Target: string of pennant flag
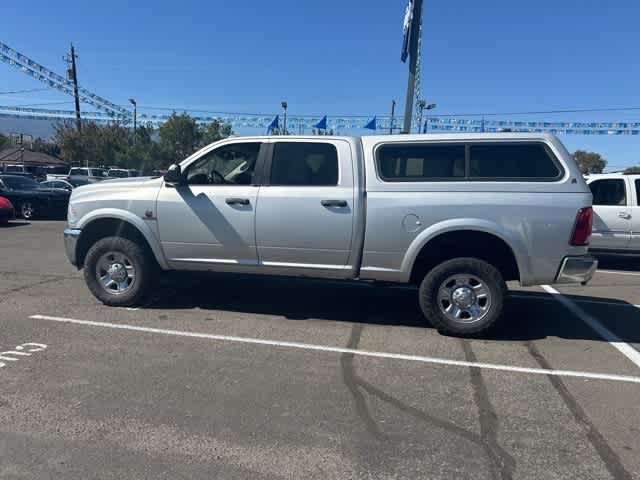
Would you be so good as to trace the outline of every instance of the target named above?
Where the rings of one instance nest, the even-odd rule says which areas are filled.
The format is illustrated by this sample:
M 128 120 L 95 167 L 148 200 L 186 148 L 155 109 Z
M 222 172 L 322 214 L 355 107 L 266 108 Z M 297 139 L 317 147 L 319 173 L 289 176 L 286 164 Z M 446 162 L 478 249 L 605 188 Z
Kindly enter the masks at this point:
M 477 118 L 469 119 L 454 117 L 428 117 L 420 126 L 414 121 L 413 132 L 496 132 L 503 131 L 526 132 L 548 132 L 558 134 L 597 135 L 640 135 L 640 122 L 563 122 L 483 119 Z M 359 116 L 298 116 L 294 115 L 287 118 L 286 130 L 290 133 L 313 130 L 330 131 L 337 133 L 346 133 L 350 131 L 365 130 L 382 133 L 398 132 L 400 122 L 388 116 L 375 116 L 371 117 Z M 217 121 L 229 124 L 236 130 L 246 128 L 263 130 L 267 133 L 274 132 L 283 133 L 285 126 L 279 115 L 270 116 L 261 114 L 233 114 L 221 113 L 216 115 L 192 115 L 197 122 L 203 124 Z M 12 117 L 49 120 L 54 121 L 74 118 L 74 111 L 10 106 L 0 106 L 0 117 Z M 83 119 L 103 123 L 131 123 L 132 118 L 100 111 L 82 113 Z M 156 127 L 165 122 L 171 115 L 138 113 L 138 122 Z

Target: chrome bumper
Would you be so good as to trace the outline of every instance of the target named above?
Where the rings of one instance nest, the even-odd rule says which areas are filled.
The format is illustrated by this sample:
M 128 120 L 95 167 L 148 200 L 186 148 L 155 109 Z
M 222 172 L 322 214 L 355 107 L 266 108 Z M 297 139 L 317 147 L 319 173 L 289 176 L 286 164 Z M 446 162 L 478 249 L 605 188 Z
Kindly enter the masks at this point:
M 564 258 L 554 283 L 579 283 L 584 285 L 591 280 L 598 266 L 598 261 L 594 257 L 588 256 L 572 256 Z
M 77 229 L 68 229 L 70 228 L 64 230 L 64 242 L 66 255 L 69 260 L 73 265 L 78 266 L 76 256 L 76 249 L 77 243 L 81 233 L 81 230 Z

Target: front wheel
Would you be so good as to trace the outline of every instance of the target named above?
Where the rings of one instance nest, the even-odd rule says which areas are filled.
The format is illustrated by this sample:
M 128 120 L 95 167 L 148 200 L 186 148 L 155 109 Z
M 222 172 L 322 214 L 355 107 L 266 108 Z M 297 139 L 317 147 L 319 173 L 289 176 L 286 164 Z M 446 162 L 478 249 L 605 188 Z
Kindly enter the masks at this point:
M 151 289 L 156 276 L 155 271 L 157 266 L 153 257 L 144 247 L 129 239 L 120 237 L 107 237 L 96 242 L 89 250 L 85 258 L 84 267 L 84 276 L 88 287 L 94 296 L 106 305 L 123 307 L 136 305 L 141 303 Z
M 506 284 L 500 272 L 492 265 L 482 260 L 474 258 L 459 258 L 446 261 L 432 269 L 424 278 L 419 289 L 420 306 L 424 314 L 441 333 L 455 335 L 472 335 L 485 332 L 495 325 L 502 313 L 504 302 L 507 292 Z

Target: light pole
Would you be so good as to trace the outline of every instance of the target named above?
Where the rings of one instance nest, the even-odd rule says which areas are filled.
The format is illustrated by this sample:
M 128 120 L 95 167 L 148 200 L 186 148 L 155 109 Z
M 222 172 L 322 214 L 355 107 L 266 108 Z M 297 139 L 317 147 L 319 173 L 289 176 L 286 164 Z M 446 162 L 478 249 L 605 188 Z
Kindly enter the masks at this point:
M 421 99 L 417 102 L 418 112 L 418 133 L 424 133 L 420 131 L 423 129 L 422 124 L 423 112 L 426 108 L 426 110 L 432 110 L 438 106 L 434 103 L 430 104 L 426 104 L 425 100 Z M 427 126 L 425 122 L 424 132 L 426 134 Z M 428 121 L 428 115 L 427 118 Z
M 286 101 L 281 101 L 281 106 L 283 110 L 283 134 L 286 135 L 287 133 L 287 111 L 288 105 Z
M 393 133 L 394 125 L 396 100 L 392 100 L 391 104 L 391 108 L 390 127 L 389 132 L 391 136 Z
M 135 147 L 136 143 L 136 139 L 137 119 L 137 103 L 135 99 L 131 98 L 130 97 L 129 101 L 133 106 L 133 144 Z

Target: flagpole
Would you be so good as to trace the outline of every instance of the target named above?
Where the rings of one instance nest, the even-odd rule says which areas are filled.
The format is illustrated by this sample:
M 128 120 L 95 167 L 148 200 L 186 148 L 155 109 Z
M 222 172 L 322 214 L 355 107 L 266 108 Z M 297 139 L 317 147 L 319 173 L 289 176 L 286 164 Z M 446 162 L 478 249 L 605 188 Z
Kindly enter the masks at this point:
M 413 102 L 415 90 L 415 86 L 418 57 L 418 47 L 420 31 L 420 23 L 422 15 L 422 10 L 423 0 L 414 0 L 414 7 L 411 25 L 411 33 L 409 47 L 409 59 L 410 57 L 408 79 L 404 117 L 404 123 L 402 133 L 407 134 L 411 132 L 411 122 L 413 110 Z

